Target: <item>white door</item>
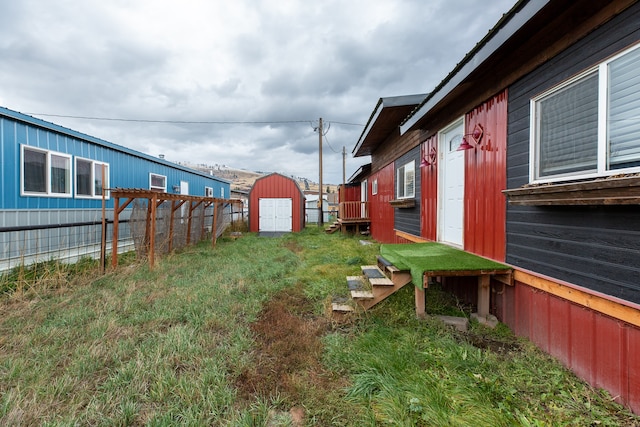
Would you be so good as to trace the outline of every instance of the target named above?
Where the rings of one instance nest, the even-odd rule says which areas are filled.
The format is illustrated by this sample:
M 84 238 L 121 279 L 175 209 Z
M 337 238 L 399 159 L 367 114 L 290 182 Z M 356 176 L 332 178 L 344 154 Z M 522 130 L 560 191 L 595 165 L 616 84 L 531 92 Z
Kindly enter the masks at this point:
M 259 231 L 266 232 L 288 232 L 292 231 L 292 198 L 259 198 Z
M 439 210 L 438 227 L 440 241 L 463 247 L 464 211 L 465 151 L 457 151 L 464 134 L 464 125 L 462 119 L 441 131 L 439 135 L 439 144 L 442 157 L 440 172 Z
M 361 202 L 367 202 L 368 200 L 368 182 L 369 181 L 365 180 L 361 182 Z M 368 217 L 367 212 L 367 203 L 361 203 L 361 218 L 366 218 Z

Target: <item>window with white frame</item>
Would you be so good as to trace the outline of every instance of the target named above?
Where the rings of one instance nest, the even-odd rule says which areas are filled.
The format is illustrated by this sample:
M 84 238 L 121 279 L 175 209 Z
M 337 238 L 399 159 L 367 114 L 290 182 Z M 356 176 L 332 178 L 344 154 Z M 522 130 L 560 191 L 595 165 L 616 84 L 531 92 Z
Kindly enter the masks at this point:
M 71 156 L 69 155 L 52 151 L 21 145 L 21 194 L 25 195 L 59 197 L 71 197 Z
M 213 188 L 211 187 L 205 186 L 205 197 L 213 197 Z
M 221 187 L 220 190 L 220 196 L 223 200 L 225 197 L 225 191 L 224 187 Z
M 372 195 L 377 195 L 378 191 L 378 182 L 377 178 L 373 180 L 372 185 Z
M 397 174 L 397 199 L 408 198 L 413 198 L 415 195 L 415 163 L 413 160 L 398 168 Z
M 109 188 L 109 164 L 85 158 L 75 157 L 75 175 L 76 197 L 83 198 L 101 198 L 103 189 Z M 104 196 L 109 197 L 108 190 Z
M 530 173 L 532 181 L 558 181 L 564 179 L 586 178 L 623 173 L 635 173 L 640 171 L 640 48 L 635 47 L 608 60 L 532 100 L 531 147 L 531 168 Z
M 151 190 L 165 192 L 167 187 L 166 184 L 166 176 L 152 173 L 150 173 L 149 178 L 149 187 Z

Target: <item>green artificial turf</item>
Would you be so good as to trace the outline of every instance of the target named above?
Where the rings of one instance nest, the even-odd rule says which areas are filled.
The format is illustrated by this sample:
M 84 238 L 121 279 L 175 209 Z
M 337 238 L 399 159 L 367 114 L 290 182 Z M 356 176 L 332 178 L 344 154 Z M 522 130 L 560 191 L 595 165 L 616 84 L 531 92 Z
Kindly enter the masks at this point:
M 382 256 L 398 268 L 402 270 L 411 270 L 412 280 L 415 285 L 421 288 L 423 283 L 422 279 L 425 272 L 444 271 L 482 271 L 511 269 L 508 266 L 447 245 L 435 242 L 428 242 L 424 243 L 402 244 L 386 244 L 380 246 L 380 252 Z

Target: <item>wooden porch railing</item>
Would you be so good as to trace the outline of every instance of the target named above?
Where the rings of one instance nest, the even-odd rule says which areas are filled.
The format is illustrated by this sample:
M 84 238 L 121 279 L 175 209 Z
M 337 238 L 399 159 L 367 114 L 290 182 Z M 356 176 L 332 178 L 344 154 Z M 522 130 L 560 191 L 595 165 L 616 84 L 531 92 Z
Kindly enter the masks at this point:
M 349 202 L 339 202 L 339 219 L 343 221 L 352 221 L 357 220 L 361 221 L 370 219 L 369 210 L 369 202 L 355 201 Z

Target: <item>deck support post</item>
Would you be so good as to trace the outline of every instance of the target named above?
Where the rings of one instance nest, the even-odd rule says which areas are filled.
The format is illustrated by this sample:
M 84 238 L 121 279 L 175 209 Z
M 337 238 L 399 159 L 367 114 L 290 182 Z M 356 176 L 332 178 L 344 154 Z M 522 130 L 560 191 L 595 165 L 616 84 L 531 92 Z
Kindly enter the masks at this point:
M 421 319 L 426 317 L 425 297 L 426 299 L 425 289 L 418 286 L 414 286 L 415 301 L 416 317 Z
M 490 275 L 478 275 L 478 294 L 477 313 L 478 317 L 482 319 L 486 319 L 489 314 L 490 308 Z

